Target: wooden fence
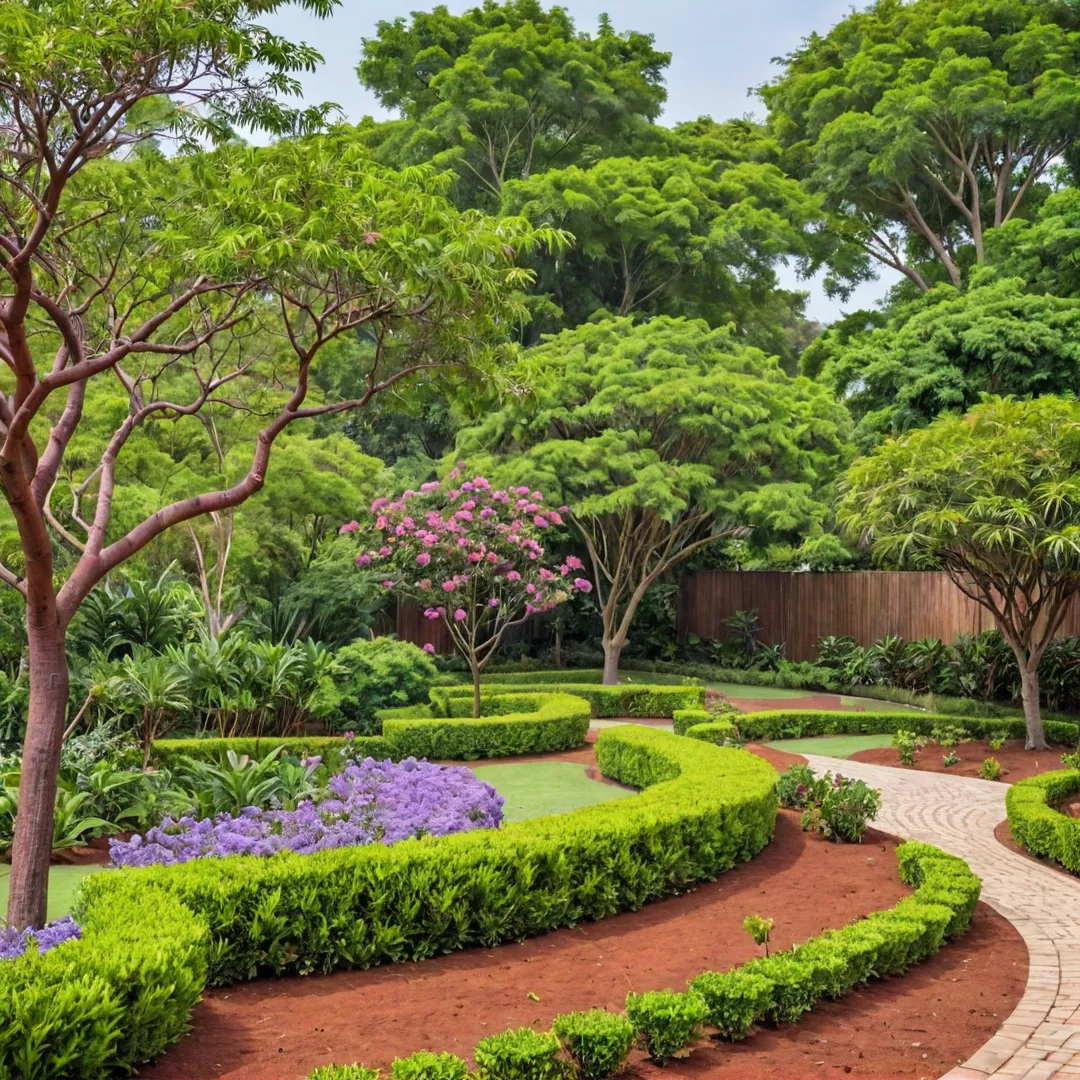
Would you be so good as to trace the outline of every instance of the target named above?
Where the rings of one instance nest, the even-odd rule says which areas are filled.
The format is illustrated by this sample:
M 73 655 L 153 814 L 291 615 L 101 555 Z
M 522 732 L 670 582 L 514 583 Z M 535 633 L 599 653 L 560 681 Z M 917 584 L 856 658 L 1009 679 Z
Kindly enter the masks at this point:
M 723 639 L 731 633 L 722 622 L 737 610 L 757 609 L 766 643 L 785 642 L 787 657 L 796 660 L 814 660 L 818 638 L 826 635 L 851 636 L 864 646 L 889 634 L 914 639 L 930 636 L 951 642 L 959 632 L 971 633 L 994 628 L 989 613 L 955 587 L 946 574 L 938 572 L 890 572 L 810 573 L 705 571 L 685 575 L 681 583 L 676 626 L 680 637 L 692 633 L 702 637 Z M 1080 605 L 1074 603 L 1061 630 L 1061 635 L 1080 635 Z

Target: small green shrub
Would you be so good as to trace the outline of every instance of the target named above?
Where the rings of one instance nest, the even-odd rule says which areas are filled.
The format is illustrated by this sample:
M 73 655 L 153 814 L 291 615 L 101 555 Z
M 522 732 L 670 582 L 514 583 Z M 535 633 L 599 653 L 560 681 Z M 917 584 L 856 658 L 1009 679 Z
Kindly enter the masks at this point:
M 924 747 L 926 740 L 914 732 L 904 729 L 894 732 L 891 745 L 897 749 L 900 763 L 909 766 L 914 765 L 916 752 Z
M 678 735 L 686 735 L 690 727 L 701 724 L 708 724 L 713 719 L 709 712 L 704 709 L 693 708 L 695 709 L 675 709 L 672 716 L 674 732 Z
M 720 746 L 741 747 L 745 741 L 741 737 L 736 727 L 730 722 L 723 720 L 717 720 L 712 722 L 695 724 L 688 729 L 686 733 L 688 737 Z
M 951 750 L 943 756 L 942 763 L 945 768 L 950 768 L 961 762 L 961 759 L 955 752 Z
M 466 1062 L 452 1053 L 436 1053 L 424 1050 L 416 1052 L 405 1059 L 397 1059 L 391 1064 L 391 1080 L 469 1080 L 469 1070 Z
M 704 1001 L 695 994 L 677 993 L 669 990 L 627 994 L 626 1009 L 628 1018 L 653 1061 L 662 1066 L 679 1055 L 702 1035 L 701 1026 L 708 1018 L 708 1009 Z
M 589 701 L 593 718 L 644 717 L 672 717 L 676 710 L 703 709 L 705 700 L 705 687 L 698 685 L 677 685 L 620 684 L 615 686 L 578 683 L 500 684 L 495 677 L 482 685 L 482 695 L 489 696 L 512 692 L 528 692 L 569 693 Z M 447 715 L 455 715 L 449 710 L 454 699 L 467 701 L 471 716 L 472 686 L 459 685 L 450 687 L 434 687 L 431 692 L 431 701 Z
M 808 765 L 798 764 L 790 767 L 780 774 L 776 785 L 780 806 L 790 809 L 805 809 L 809 804 L 815 779 L 814 771 Z
M 561 1048 L 558 1038 L 552 1033 L 539 1033 L 530 1028 L 521 1028 L 490 1036 L 477 1044 L 474 1054 L 480 1080 L 563 1080 L 564 1065 L 558 1056 Z
M 368 1069 L 358 1064 L 336 1064 L 318 1067 L 309 1074 L 307 1080 L 379 1080 L 380 1074 L 379 1070 Z
M 742 924 L 744 931 L 748 933 L 757 946 L 764 946 L 766 958 L 769 954 L 769 944 L 771 932 L 775 920 L 763 918 L 758 915 L 746 916 Z
M 1007 738 L 1007 734 L 1003 732 L 995 732 L 990 735 L 988 740 L 990 748 L 996 751 L 1000 751 L 1005 745 Z
M 816 831 L 834 841 L 854 843 L 861 842 L 870 821 L 876 818 L 881 806 L 881 793 L 861 780 L 827 774 L 823 778 L 825 790 L 822 796 L 818 796 L 818 786 L 822 781 L 815 781 L 814 804 L 802 815 L 802 829 Z
M 979 772 L 981 777 L 986 780 L 994 781 L 1000 778 L 1002 768 L 1000 763 L 995 757 L 988 757 L 982 762 Z
M 358 734 L 378 734 L 377 710 L 424 703 L 438 672 L 431 658 L 413 643 L 387 638 L 377 638 L 373 640 L 358 640 L 339 649 L 334 658 L 344 672 L 337 683 L 341 695 L 338 724 L 339 730 L 352 730 Z
M 820 995 L 815 987 L 813 973 L 808 966 L 799 962 L 791 952 L 781 952 L 768 957 L 756 959 L 743 966 L 742 971 L 747 974 L 764 978 L 770 985 L 770 994 L 762 1013 L 764 1019 L 772 1023 L 793 1023 L 812 1008 Z
M 1080 770 L 1080 751 L 1063 754 L 1061 758 L 1062 763 L 1069 769 Z
M 623 1015 L 597 1009 L 589 1011 L 564 1014 L 556 1017 L 553 1023 L 553 1031 L 561 1040 L 582 1080 L 603 1080 L 620 1072 L 625 1064 L 633 1044 L 635 1033 L 633 1024 Z
M 771 1000 L 773 983 L 763 976 L 752 974 L 739 968 L 725 973 L 704 972 L 689 983 L 689 990 L 704 1001 L 708 1011 L 707 1022 L 716 1027 L 723 1038 L 733 1041 L 740 1041 L 746 1037 L 754 1023 L 763 1015 Z
M 1011 833 L 1015 840 L 1032 853 L 1051 858 L 1075 874 L 1080 874 L 1080 821 L 1055 809 L 1057 804 L 1080 791 L 1080 770 L 1071 768 L 1029 778 L 1012 785 L 1006 793 L 1007 816 Z
M 967 738 L 966 730 L 962 727 L 952 724 L 936 726 L 931 733 L 932 738 L 942 749 L 951 749 Z

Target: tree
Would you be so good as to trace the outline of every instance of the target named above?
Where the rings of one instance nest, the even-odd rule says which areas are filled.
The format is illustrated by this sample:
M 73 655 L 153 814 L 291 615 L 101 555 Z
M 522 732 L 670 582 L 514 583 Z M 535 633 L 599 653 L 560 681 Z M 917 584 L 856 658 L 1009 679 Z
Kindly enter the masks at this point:
M 966 415 L 946 415 L 925 428 L 888 442 L 853 464 L 842 481 L 838 518 L 850 533 L 871 544 L 876 557 L 925 569 L 943 569 L 963 593 L 986 609 L 1013 652 L 1019 667 L 1029 749 L 1047 749 L 1040 708 L 1039 663 L 1060 627 L 1070 600 L 1080 587 L 1080 404 L 1046 395 L 1025 401 L 991 396 Z
M 945 410 L 965 410 L 976 404 L 984 393 L 1026 395 L 1080 393 L 1080 300 L 1027 293 L 1022 280 L 1006 278 L 958 294 L 951 286 L 941 285 L 916 301 L 898 305 L 890 312 L 886 326 L 855 335 L 843 344 L 843 329 L 819 376 L 843 399 L 859 422 L 860 443 L 871 445 L 882 437 L 925 425 Z
M 457 485 L 461 464 L 452 468 L 444 482 L 432 481 L 392 501 L 381 497 L 371 505 L 379 548 L 358 556 L 360 566 L 373 566 L 386 575 L 382 585 L 423 608 L 426 619 L 443 622 L 457 648 L 469 663 L 474 688 L 473 717 L 481 716 L 480 676 L 503 642 L 506 631 L 567 600 L 574 591 L 591 592 L 592 584 L 575 572 L 585 569 L 581 560 L 571 556 L 555 571 L 543 564 L 544 549 L 539 540 L 546 530 L 562 524 L 562 512 L 543 507 L 543 494 L 524 485 L 508 490 L 494 489 L 483 475 Z M 343 526 L 343 531 L 357 531 L 356 521 Z
M 1048 168 L 1069 151 L 1080 124 L 1080 15 L 1058 0 L 878 0 L 867 10 L 851 14 L 825 36 L 813 35 L 784 60 L 781 76 L 759 90 L 769 108 L 769 125 L 786 148 L 789 168 L 813 190 L 825 193 L 829 206 L 842 217 L 847 235 L 876 260 L 906 275 L 922 292 L 943 276 L 957 288 L 964 287 L 967 266 L 985 262 L 985 232 L 1026 213 Z
M 619 660 L 636 612 L 647 591 L 662 576 L 709 543 L 754 528 L 762 541 L 796 535 L 820 522 L 828 512 L 819 497 L 841 463 L 850 422 L 844 409 L 821 387 L 804 378 L 788 378 L 774 359 L 741 343 L 728 329 L 711 329 L 703 322 L 660 317 L 636 326 L 630 319 L 611 319 L 563 332 L 526 353 L 527 372 L 536 389 L 459 435 L 458 450 L 474 467 L 506 484 L 527 478 L 550 498 L 569 505 L 569 520 L 584 540 L 593 568 L 593 581 L 602 616 L 606 683 L 616 682 Z
M 44 922 L 57 769 L 68 695 L 65 636 L 72 617 L 95 584 L 172 526 L 238 506 L 263 486 L 274 441 L 293 421 L 355 409 L 417 370 L 479 361 L 523 310 L 513 295 L 531 279 L 513 260 L 542 238 L 522 223 L 457 212 L 444 198 L 445 182 L 427 167 L 396 173 L 373 164 L 351 131 L 283 140 L 261 149 L 229 143 L 209 153 L 192 147 L 199 139 L 226 134 L 231 122 L 288 134 L 322 121 L 325 110 L 299 114 L 278 104 L 277 94 L 297 89 L 293 73 L 314 65 L 318 54 L 269 34 L 254 19 L 281 6 L 278 0 L 178 3 L 167 0 L 39 0 L 0 5 L 0 254 L 7 290 L 0 298 L 0 354 L 9 374 L 0 399 L 0 484 L 19 535 L 20 565 L 0 568 L 0 578 L 25 598 L 30 670 L 30 697 L 7 918 L 18 927 Z M 166 419 L 183 426 L 211 402 L 251 408 L 237 388 L 246 379 L 261 387 L 259 433 L 251 439 L 248 466 L 236 483 L 183 497 L 139 515 L 116 536 L 117 468 L 134 431 Z M 118 381 L 128 399 L 96 467 L 92 502 L 63 541 L 76 549 L 65 581 L 55 579 L 49 498 L 94 380 Z M 327 342 L 367 325 L 378 343 L 361 393 L 350 401 L 309 399 L 312 365 Z M 166 164 L 151 153 L 122 155 L 146 140 L 172 131 L 188 151 Z M 322 16 L 332 11 L 332 0 L 300 0 L 306 11 Z M 248 339 L 278 342 L 276 351 L 245 352 Z
M 538 0 L 487 1 L 457 17 L 441 4 L 430 13 L 416 12 L 411 20 L 380 21 L 376 37 L 364 40 L 364 58 L 357 68 L 361 83 L 375 92 L 384 108 L 398 110 L 406 121 L 385 134 L 382 152 L 404 162 L 428 161 L 457 168 L 463 178 L 467 204 L 476 205 L 486 198 L 497 204 L 504 182 L 576 160 L 586 151 L 597 158 L 617 147 L 642 124 L 657 118 L 666 97 L 661 78 L 671 56 L 654 49 L 652 36 L 638 33 L 617 34 L 605 16 L 595 37 L 578 31 L 563 7 L 545 10 Z

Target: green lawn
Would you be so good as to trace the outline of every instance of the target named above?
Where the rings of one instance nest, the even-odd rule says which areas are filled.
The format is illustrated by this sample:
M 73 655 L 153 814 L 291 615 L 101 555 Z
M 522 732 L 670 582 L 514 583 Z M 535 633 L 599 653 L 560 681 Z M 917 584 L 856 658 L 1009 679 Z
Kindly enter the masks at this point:
M 842 758 L 846 758 L 861 750 L 891 746 L 891 734 L 875 734 L 861 735 L 855 734 L 771 741 L 766 744 L 772 748 L 798 754 L 817 754 Z
M 473 771 L 479 778 L 495 787 L 505 800 L 504 819 L 511 822 L 571 811 L 608 801 L 633 796 L 635 792 L 588 778 L 584 766 L 569 762 L 552 761 L 474 767 Z
M 811 696 L 816 692 L 803 689 L 790 689 L 768 686 L 758 686 L 730 683 L 709 683 L 708 688 L 717 691 L 726 697 L 737 699 L 788 699 L 803 698 Z
M 50 871 L 49 897 L 47 917 L 50 921 L 62 917 L 70 912 L 76 888 L 83 878 L 89 874 L 102 870 L 103 866 L 53 866 Z M 6 910 L 8 894 L 8 881 L 11 867 L 7 864 L 0 864 L 0 916 Z

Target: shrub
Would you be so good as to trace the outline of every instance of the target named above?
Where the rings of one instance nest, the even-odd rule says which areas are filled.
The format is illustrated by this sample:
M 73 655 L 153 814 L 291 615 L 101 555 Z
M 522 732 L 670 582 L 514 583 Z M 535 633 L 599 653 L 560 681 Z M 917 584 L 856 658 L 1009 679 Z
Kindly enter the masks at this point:
M 706 689 L 702 686 L 688 685 L 683 686 L 628 684 L 608 686 L 572 682 L 560 683 L 543 682 L 542 687 L 545 692 L 568 693 L 584 698 L 590 703 L 592 717 L 597 718 L 642 717 L 672 717 L 676 710 L 703 709 Z M 472 710 L 472 687 L 464 685 L 449 687 L 436 687 L 431 690 L 431 700 L 444 714 L 457 715 L 450 712 L 453 699 L 465 699 L 468 704 L 468 715 Z M 482 686 L 482 696 L 505 694 L 509 691 L 520 692 L 535 688 L 517 685 L 500 684 L 494 679 Z
M 987 757 L 982 763 L 979 771 L 982 778 L 986 780 L 992 781 L 999 780 L 1001 773 L 1001 764 L 995 757 Z
M 560 1038 L 577 1071 L 582 1080 L 603 1080 L 621 1071 L 632 1047 L 635 1034 L 634 1026 L 625 1016 L 599 1009 L 565 1014 L 556 1017 L 553 1023 L 554 1034 Z
M 951 750 L 943 756 L 942 763 L 945 768 L 950 768 L 959 763 L 961 759 L 955 752 Z
M 339 728 L 362 734 L 378 734 L 377 710 L 417 704 L 427 700 L 429 690 L 438 673 L 430 657 L 413 643 L 387 638 L 377 638 L 373 640 L 359 640 L 339 649 L 334 658 L 344 671 L 337 684 L 341 695 Z
M 674 732 L 678 735 L 686 735 L 690 727 L 710 723 L 713 717 L 704 709 L 675 709 L 672 715 Z
M 745 973 L 765 978 L 770 985 L 770 994 L 763 1011 L 763 1018 L 772 1023 L 793 1023 L 813 1007 L 819 996 L 815 989 L 813 975 L 808 966 L 800 963 L 789 951 L 754 960 L 742 968 Z
M 938 745 L 945 749 L 950 749 L 967 738 L 965 729 L 956 725 L 950 724 L 934 727 L 930 735 Z
M 777 780 L 776 787 L 780 805 L 789 809 L 805 809 L 809 803 L 815 778 L 813 770 L 807 765 L 798 764 L 790 767 L 781 774 Z
M 1022 780 L 1010 787 L 1006 794 L 1007 816 L 1011 833 L 1015 840 L 1033 854 L 1051 858 L 1073 873 L 1080 873 L 1080 820 L 1062 813 L 1054 807 L 1057 803 L 1080 791 L 1080 771 L 1070 769 L 1048 773 Z
M 686 735 L 690 738 L 720 746 L 739 747 L 743 746 L 745 742 L 741 737 L 739 731 L 731 722 L 721 720 L 711 722 L 695 724 L 687 730 Z
M 861 842 L 870 820 L 875 819 L 880 808 L 881 799 L 880 792 L 870 787 L 863 780 L 856 780 L 838 775 L 834 778 L 828 773 L 823 779 L 826 783 L 823 796 L 819 797 L 816 786 L 814 793 L 815 804 L 807 810 L 802 819 L 802 829 L 818 831 L 828 838 L 840 842 Z
M 990 735 L 988 741 L 991 749 L 997 751 L 1001 750 L 1004 746 L 1007 738 L 1006 734 L 1002 732 L 995 732 Z
M 299 737 L 237 738 L 202 738 L 157 740 L 152 746 L 151 759 L 156 766 L 174 770 L 186 760 L 211 763 L 226 761 L 228 752 L 258 760 L 277 749 L 285 756 L 298 758 L 319 757 L 335 772 L 344 766 L 344 754 L 353 757 L 372 757 L 378 760 L 397 759 L 401 756 L 390 741 L 380 736 L 348 739 L 342 737 L 303 736 Z
M 428 719 L 393 718 L 383 722 L 384 737 L 392 741 L 399 755 L 446 760 L 470 760 L 486 757 L 500 757 L 575 749 L 584 745 L 590 722 L 590 711 L 587 702 L 573 695 L 555 692 L 512 694 L 485 695 L 481 703 L 488 714 L 479 719 L 447 717 Z M 447 701 L 449 709 L 467 706 L 471 717 L 472 699 L 450 697 Z
M 769 954 L 769 943 L 774 920 L 763 918 L 758 915 L 746 916 L 742 924 L 744 931 L 748 933 L 757 946 L 764 946 L 766 958 Z
M 391 1074 L 392 1080 L 469 1080 L 469 1071 L 466 1062 L 452 1053 L 436 1053 L 428 1051 L 419 1051 L 404 1059 L 397 1059 L 392 1063 Z
M 85 907 L 107 912 L 115 890 L 160 887 L 186 904 L 209 926 L 211 977 L 216 984 L 240 981 L 262 974 L 308 973 L 426 958 L 474 945 L 491 946 L 628 910 L 714 877 L 760 851 L 770 840 L 776 818 L 775 773 L 766 763 L 744 752 L 695 744 L 653 728 L 629 724 L 601 732 L 596 750 L 601 771 L 607 777 L 645 790 L 633 799 L 601 804 L 567 814 L 446 837 L 407 840 L 389 847 L 378 845 L 264 859 L 240 857 L 93 875 L 81 887 Z
M 368 1069 L 358 1064 L 348 1065 L 330 1065 L 318 1067 L 309 1074 L 307 1080 L 379 1080 L 380 1074 L 378 1070 Z
M 705 972 L 690 982 L 689 989 L 703 1000 L 708 1010 L 707 1021 L 718 1029 L 721 1036 L 732 1041 L 744 1040 L 755 1022 L 763 1015 L 771 997 L 773 983 L 763 976 L 752 974 L 739 968 L 725 973 Z
M 701 1026 L 707 1020 L 709 1011 L 704 1001 L 695 994 L 673 992 L 669 990 L 627 994 L 626 1009 L 628 1018 L 653 1061 L 662 1066 L 698 1039 L 702 1035 Z
M 1062 763 L 1069 769 L 1077 770 L 1080 769 L 1080 752 L 1069 753 L 1063 754 L 1061 758 Z
M 477 1044 L 474 1054 L 480 1080 L 563 1080 L 563 1063 L 557 1058 L 561 1048 L 558 1038 L 552 1033 L 538 1033 L 529 1027 L 490 1036 Z
M 914 765 L 916 752 L 924 747 L 926 740 L 914 732 L 904 729 L 895 732 L 892 739 L 892 746 L 897 749 L 900 763 L 909 766 Z

